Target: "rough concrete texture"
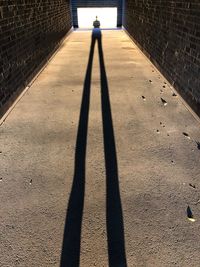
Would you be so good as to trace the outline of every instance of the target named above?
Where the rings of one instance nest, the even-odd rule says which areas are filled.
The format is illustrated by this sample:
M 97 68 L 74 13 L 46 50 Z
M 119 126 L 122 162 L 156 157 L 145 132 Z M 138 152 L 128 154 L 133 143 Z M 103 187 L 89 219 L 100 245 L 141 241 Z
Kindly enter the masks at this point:
M 127 267 L 199 266 L 200 260 L 200 201 L 200 182 L 199 165 L 200 151 L 196 142 L 200 141 L 200 124 L 185 107 L 178 96 L 173 96 L 173 90 L 167 82 L 130 40 L 123 31 L 103 31 L 103 48 L 112 113 L 113 127 L 115 137 L 118 174 L 123 214 L 124 233 Z M 28 267 L 60 266 L 66 213 L 74 174 L 74 159 L 77 133 L 84 81 L 88 60 L 91 32 L 73 32 L 50 63 L 15 107 L 0 128 L 0 191 L 1 215 L 0 262 L 2 267 Z M 101 95 L 98 54 L 96 45 L 92 76 L 87 144 L 84 207 L 82 226 L 80 262 L 80 267 L 98 266 L 113 267 L 126 266 L 126 262 L 109 263 L 107 243 L 106 216 L 106 181 L 101 106 Z M 188 204 L 193 212 L 195 223 L 186 218 Z M 74 267 L 66 263 L 66 267 Z M 168 103 L 162 102 L 161 97 Z

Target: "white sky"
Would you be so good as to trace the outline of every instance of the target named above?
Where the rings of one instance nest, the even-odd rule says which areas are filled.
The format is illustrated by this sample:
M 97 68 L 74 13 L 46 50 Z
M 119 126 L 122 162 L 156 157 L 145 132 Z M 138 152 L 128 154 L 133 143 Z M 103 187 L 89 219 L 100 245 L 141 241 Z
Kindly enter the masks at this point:
M 99 20 L 101 24 L 101 28 L 113 28 L 117 27 L 117 8 L 78 8 L 78 20 L 79 28 L 93 28 L 93 22 L 96 18 L 97 15 Z

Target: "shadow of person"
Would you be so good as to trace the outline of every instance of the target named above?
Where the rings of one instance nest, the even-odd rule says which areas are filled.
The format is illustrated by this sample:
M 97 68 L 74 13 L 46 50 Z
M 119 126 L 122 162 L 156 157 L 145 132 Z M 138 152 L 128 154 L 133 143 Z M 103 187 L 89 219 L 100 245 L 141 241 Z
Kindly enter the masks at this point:
M 88 120 L 89 111 L 90 95 L 91 78 L 93 58 L 94 52 L 94 47 L 95 41 L 92 39 L 89 57 L 88 63 L 83 89 L 82 100 L 80 112 L 79 122 L 76 143 L 75 155 L 74 174 L 72 187 L 69 199 L 67 211 L 66 216 L 64 233 L 61 258 L 60 267 L 78 267 L 80 260 L 80 253 L 81 231 L 83 212 L 84 201 L 85 187 L 85 172 L 86 150 L 87 142 Z
M 121 200 L 119 186 L 118 169 L 116 148 L 115 141 L 113 125 L 110 100 L 109 95 L 107 76 L 105 68 L 103 51 L 102 44 L 102 39 L 98 37 L 98 46 L 100 66 L 101 94 L 102 121 L 103 125 L 104 151 L 106 174 L 106 217 L 107 235 L 108 249 L 109 263 L 109 267 L 126 267 L 127 265 L 126 261 L 125 244 L 123 218 Z
M 103 127 L 104 149 L 106 176 L 106 220 L 108 245 L 109 267 L 126 267 L 127 265 L 126 261 L 124 233 L 122 209 L 120 196 L 119 185 L 117 159 L 113 126 L 107 79 L 102 46 L 102 36 L 100 28 L 95 28 L 92 33 L 92 37 L 89 57 L 87 69 L 84 83 L 82 99 L 77 136 L 76 143 L 75 158 L 74 175 L 71 193 L 69 199 L 66 217 L 61 258 L 60 267 L 78 267 L 80 263 L 80 254 L 81 232 L 83 214 L 85 187 L 85 172 L 86 152 L 87 142 L 88 122 L 90 98 L 91 80 L 92 66 L 96 40 L 98 43 L 99 57 L 100 65 L 101 87 L 101 96 L 102 118 Z
M 94 28 L 92 32 L 92 40 L 96 41 L 97 39 L 97 41 L 101 41 L 101 38 L 102 36 L 100 28 Z

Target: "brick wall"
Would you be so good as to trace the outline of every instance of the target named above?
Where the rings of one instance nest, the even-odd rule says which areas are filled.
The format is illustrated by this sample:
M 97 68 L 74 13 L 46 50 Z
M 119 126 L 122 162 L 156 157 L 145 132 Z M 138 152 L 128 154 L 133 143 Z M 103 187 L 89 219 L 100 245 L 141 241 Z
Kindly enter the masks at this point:
M 124 0 L 71 0 L 72 6 L 73 19 L 73 23 L 74 27 L 78 27 L 78 21 L 77 12 L 77 8 L 84 7 L 118 7 L 117 26 L 120 27 L 122 26 L 122 1 Z
M 9 106 L 10 106 L 17 96 L 30 81 L 59 45 L 59 41 L 64 37 L 71 27 L 71 20 L 69 0 L 0 0 L 0 118 Z
M 185 0 L 164 0 L 160 1 L 144 0 L 125 0 L 124 7 L 124 26 L 128 32 L 138 44 L 141 48 L 158 67 L 166 77 L 199 115 L 200 113 L 200 0 L 194 0 L 189 1 Z

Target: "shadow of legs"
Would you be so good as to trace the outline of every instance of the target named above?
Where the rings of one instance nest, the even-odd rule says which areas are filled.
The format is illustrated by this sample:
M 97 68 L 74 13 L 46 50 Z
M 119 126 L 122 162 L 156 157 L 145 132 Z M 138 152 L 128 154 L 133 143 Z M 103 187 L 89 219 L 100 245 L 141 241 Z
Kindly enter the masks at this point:
M 80 260 L 80 254 L 81 232 L 82 220 L 84 203 L 85 183 L 85 172 L 86 150 L 87 142 L 88 120 L 89 111 L 90 95 L 91 77 L 93 57 L 94 53 L 95 41 L 96 40 L 92 39 L 88 64 L 84 84 L 82 100 L 79 122 L 77 137 L 76 141 L 75 162 L 74 175 L 72 188 L 69 200 L 66 218 L 65 225 L 63 241 L 62 252 L 61 258 L 60 267 L 78 267 Z
M 101 80 L 101 92 L 102 114 L 103 126 L 104 144 L 104 148 L 106 171 L 106 213 L 107 233 L 108 243 L 109 267 L 126 267 L 127 265 L 126 261 L 123 220 L 122 210 L 119 187 L 118 171 L 116 151 L 113 127 L 107 80 L 104 62 L 100 31 L 94 32 L 93 33 L 91 46 L 87 70 L 84 84 L 79 123 L 76 144 L 74 178 L 71 192 L 69 200 L 66 218 L 60 267 L 78 267 L 80 263 L 80 254 L 81 232 L 82 220 L 84 203 L 85 183 L 85 171 L 86 151 L 87 141 L 88 121 L 89 109 L 90 95 L 91 77 L 93 57 L 94 53 L 95 41 L 98 40 L 100 66 Z
M 100 63 L 101 85 L 101 94 L 102 116 L 103 125 L 104 147 L 105 160 L 106 172 L 106 215 L 108 247 L 109 263 L 109 267 L 126 267 L 127 265 L 126 261 L 124 233 L 123 220 L 122 210 L 119 187 L 118 170 L 115 142 L 111 110 L 109 95 L 107 78 L 105 68 L 102 45 L 101 38 L 98 38 L 99 58 Z

